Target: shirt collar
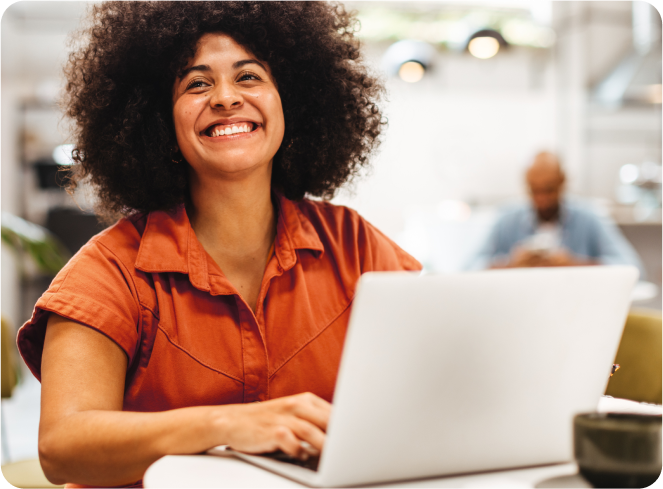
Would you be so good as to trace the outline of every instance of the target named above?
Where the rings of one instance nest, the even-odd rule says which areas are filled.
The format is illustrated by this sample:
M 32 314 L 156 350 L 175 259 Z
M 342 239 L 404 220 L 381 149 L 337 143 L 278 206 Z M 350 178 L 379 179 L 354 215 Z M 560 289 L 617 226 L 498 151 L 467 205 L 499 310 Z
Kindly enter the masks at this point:
M 324 252 L 324 247 L 315 228 L 310 221 L 299 208 L 298 204 L 286 198 L 279 194 L 276 194 L 277 213 L 278 211 L 277 232 L 275 246 L 275 253 L 280 265 L 284 270 L 288 270 L 293 267 L 297 259 L 295 250 L 300 249 L 307 249 L 319 252 L 316 256 L 320 257 Z
M 148 273 L 175 272 L 188 274 L 190 282 L 198 289 L 209 291 L 210 287 L 207 259 L 208 255 L 198 240 L 188 218 L 183 204 L 172 211 L 153 211 L 148 215 L 135 264 L 136 268 Z M 298 203 L 291 201 L 279 194 L 275 194 L 274 202 L 276 203 L 278 217 L 275 245 L 275 254 L 282 270 L 290 270 L 297 261 L 296 249 L 305 249 L 316 251 L 319 258 L 325 250 L 313 225 L 300 209 Z

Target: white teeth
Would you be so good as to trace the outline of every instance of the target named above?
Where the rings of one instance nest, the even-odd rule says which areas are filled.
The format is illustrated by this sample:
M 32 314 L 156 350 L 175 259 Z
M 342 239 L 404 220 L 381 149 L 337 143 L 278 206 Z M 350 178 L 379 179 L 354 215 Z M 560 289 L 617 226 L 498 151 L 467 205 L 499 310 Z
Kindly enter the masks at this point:
M 250 125 L 232 126 L 223 126 L 225 127 L 219 126 L 215 127 L 210 133 L 211 137 L 219 137 L 219 136 L 235 134 L 240 133 L 251 133 L 253 125 L 249 124 Z

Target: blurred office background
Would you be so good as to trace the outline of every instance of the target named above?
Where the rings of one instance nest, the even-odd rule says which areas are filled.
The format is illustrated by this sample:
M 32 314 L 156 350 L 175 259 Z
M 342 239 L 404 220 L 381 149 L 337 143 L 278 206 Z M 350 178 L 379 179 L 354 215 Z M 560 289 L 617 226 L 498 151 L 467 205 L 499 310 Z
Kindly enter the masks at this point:
M 656 10 L 646 2 L 514 0 L 494 1 L 465 0 L 452 2 L 346 2 L 346 7 L 358 11 L 367 62 L 385 79 L 388 93 L 383 105 L 389 122 L 383 144 L 368 174 L 337 196 L 334 202 L 352 206 L 423 263 L 428 271 L 446 272 L 462 270 L 487 234 L 501 204 L 527 198 L 522 174 L 536 152 L 548 150 L 559 154 L 567 174 L 569 194 L 591 201 L 598 211 L 612 216 L 643 259 L 651 287 L 642 295 L 642 305 L 661 309 L 661 18 Z M 1 103 L 2 211 L 48 228 L 73 254 L 87 238 L 101 229 L 90 210 L 94 199 L 82 187 L 73 200 L 57 185 L 57 166 L 67 164 L 68 127 L 55 102 L 63 83 L 61 68 L 69 50 L 68 33 L 77 28 L 87 2 L 21 2 L 9 6 L 2 17 L 2 82 Z M 11 398 L 3 400 L 3 461 L 36 457 L 39 386 L 26 371 L 22 383 Z M 2 242 L 2 313 L 16 328 L 28 318 L 34 303 L 51 278 L 17 256 Z

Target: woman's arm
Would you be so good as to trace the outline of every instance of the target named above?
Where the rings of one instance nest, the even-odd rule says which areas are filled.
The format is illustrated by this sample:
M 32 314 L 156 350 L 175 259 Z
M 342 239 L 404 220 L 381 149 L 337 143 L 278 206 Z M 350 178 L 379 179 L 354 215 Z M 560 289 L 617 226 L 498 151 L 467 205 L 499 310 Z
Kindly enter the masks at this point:
M 200 453 L 216 445 L 227 444 L 238 450 L 253 453 L 270 452 L 278 449 L 295 456 L 302 456 L 304 452 L 299 441 L 306 441 L 318 450 L 322 449 L 331 405 L 313 394 L 302 394 L 254 404 L 193 407 L 155 413 L 122 412 L 127 356 L 113 341 L 95 330 L 51 313 L 47 327 L 42 360 L 42 388 L 39 448 L 40 461 L 48 480 L 58 484 L 68 482 L 97 486 L 110 486 L 131 483 L 141 479 L 149 465 L 164 455 Z

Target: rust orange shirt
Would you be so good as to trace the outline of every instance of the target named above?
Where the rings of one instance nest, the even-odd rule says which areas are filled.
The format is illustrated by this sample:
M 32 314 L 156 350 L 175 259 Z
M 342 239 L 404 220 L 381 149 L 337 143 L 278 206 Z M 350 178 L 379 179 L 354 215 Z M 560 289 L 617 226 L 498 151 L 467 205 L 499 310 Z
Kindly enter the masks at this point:
M 75 320 L 104 334 L 120 346 L 128 357 L 123 410 L 159 411 L 188 406 L 254 402 L 309 391 L 331 402 L 356 283 L 363 272 L 379 270 L 420 270 L 419 263 L 351 209 L 306 199 L 296 203 L 278 195 L 275 200 L 278 218 L 274 252 L 265 269 L 255 314 L 199 243 L 182 206 L 171 213 L 160 211 L 124 219 L 92 239 L 70 260 L 36 304 L 32 317 L 18 332 L 18 348 L 33 374 L 39 379 L 46 322 L 50 312 Z

